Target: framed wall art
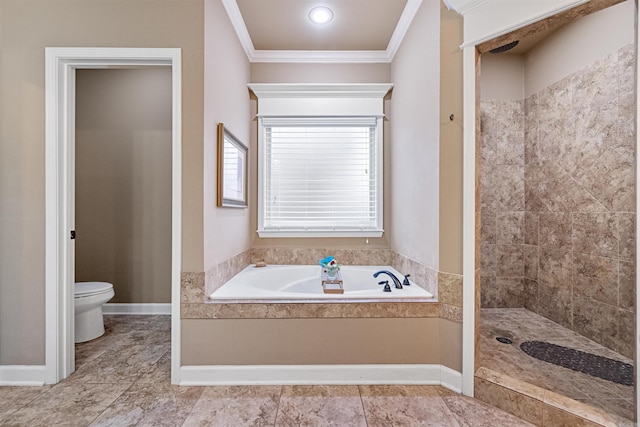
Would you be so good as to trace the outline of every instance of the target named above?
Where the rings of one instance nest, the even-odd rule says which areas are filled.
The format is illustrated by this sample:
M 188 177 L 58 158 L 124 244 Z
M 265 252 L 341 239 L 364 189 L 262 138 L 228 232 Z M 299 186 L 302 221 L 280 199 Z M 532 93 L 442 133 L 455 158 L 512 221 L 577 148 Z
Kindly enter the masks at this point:
M 217 128 L 218 156 L 217 206 L 224 207 L 233 207 L 246 208 L 248 205 L 248 176 L 247 172 L 248 160 L 248 148 L 225 127 L 223 123 L 219 123 Z

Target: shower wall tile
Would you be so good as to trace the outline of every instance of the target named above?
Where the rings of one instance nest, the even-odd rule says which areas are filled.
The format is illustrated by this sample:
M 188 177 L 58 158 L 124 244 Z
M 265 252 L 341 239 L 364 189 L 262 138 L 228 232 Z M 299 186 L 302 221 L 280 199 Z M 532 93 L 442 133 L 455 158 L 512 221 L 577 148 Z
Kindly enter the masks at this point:
M 496 285 L 497 279 L 495 275 L 488 275 L 486 276 L 481 276 L 479 281 L 481 290 L 480 301 L 482 308 L 503 308 L 498 304 L 501 302 L 501 298 L 499 294 L 499 290 Z
M 486 153 L 482 158 L 481 203 L 484 231 L 481 249 L 482 307 L 494 307 L 513 302 L 516 287 L 505 284 L 522 271 L 522 302 L 523 306 L 624 354 L 629 354 L 634 344 L 632 321 L 635 297 L 635 116 L 635 46 L 630 44 L 519 102 L 513 101 L 483 100 L 481 104 L 483 126 L 481 144 Z M 518 226 L 522 210 L 524 217 L 521 241 Z M 511 143 L 522 136 L 522 150 Z M 507 115 L 515 112 L 512 121 Z
M 525 308 L 535 313 L 539 312 L 539 296 L 538 281 L 530 279 L 525 277 L 523 284 L 523 304 Z
M 524 277 L 528 279 L 534 280 L 538 279 L 539 253 L 539 247 L 536 245 L 524 245 L 523 249 L 524 263 Z
M 635 200 L 634 181 L 635 175 L 634 162 L 612 149 L 606 149 L 598 159 L 589 171 L 589 173 L 579 178 L 579 183 L 588 191 L 608 210 L 614 212 L 633 212 L 635 207 Z
M 495 276 L 497 271 L 496 269 L 497 261 L 497 245 L 493 244 L 481 243 L 481 250 L 480 267 L 483 274 L 487 275 L 491 275 Z
M 539 253 L 538 280 L 548 286 L 558 288 L 571 289 L 571 283 L 572 261 L 571 253 L 566 251 L 558 251 L 546 248 L 540 248 Z
M 573 230 L 572 243 L 574 252 L 589 254 L 613 258 L 617 258 L 619 251 L 619 242 L 618 219 L 616 214 L 608 213 L 574 213 L 572 218 L 573 226 Z
M 635 339 L 635 321 L 636 317 L 634 311 L 631 310 L 619 309 L 618 313 L 619 315 L 619 325 L 617 347 L 614 349 L 619 353 L 631 359 L 634 359 Z
M 619 284 L 618 288 L 619 294 L 619 307 L 623 309 L 634 310 L 636 294 L 635 271 L 635 263 L 633 262 L 619 261 Z
M 571 110 L 571 95 L 570 76 L 559 81 L 542 90 L 538 94 L 538 101 L 537 105 L 538 119 L 538 123 L 540 127 L 559 116 L 566 116 Z
M 539 235 L 539 214 L 536 212 L 531 212 L 527 211 L 525 214 L 525 226 L 524 243 L 528 245 L 538 245 Z
M 481 216 L 480 225 L 481 223 L 480 234 L 480 242 L 487 244 L 495 244 L 497 241 L 497 217 L 495 213 L 483 212 Z
M 524 221 L 525 217 L 524 212 L 503 212 L 496 215 L 497 244 L 506 244 L 515 245 L 524 243 Z
M 539 215 L 539 246 L 542 248 L 547 248 L 555 250 L 569 250 L 571 247 L 571 232 L 572 226 L 570 213 L 564 212 L 541 212 Z
M 614 306 L 618 306 L 618 261 L 614 259 L 595 256 L 586 254 L 574 253 L 573 258 L 573 288 L 574 294 L 579 294 Z
M 539 314 L 569 329 L 573 329 L 573 319 L 572 294 L 570 288 L 566 288 L 550 286 L 542 282 L 538 282 Z
M 573 319 L 574 331 L 603 345 L 614 350 L 620 347 L 618 337 L 618 330 L 619 308 L 578 294 L 574 294 Z
M 496 264 L 496 275 L 499 277 L 523 277 L 524 273 L 524 254 L 523 245 L 497 245 Z
M 496 135 L 496 155 L 495 164 L 500 165 L 524 165 L 524 146 L 522 142 L 524 139 L 524 131 L 518 131 L 516 132 L 512 131 L 510 132 L 506 132 Z

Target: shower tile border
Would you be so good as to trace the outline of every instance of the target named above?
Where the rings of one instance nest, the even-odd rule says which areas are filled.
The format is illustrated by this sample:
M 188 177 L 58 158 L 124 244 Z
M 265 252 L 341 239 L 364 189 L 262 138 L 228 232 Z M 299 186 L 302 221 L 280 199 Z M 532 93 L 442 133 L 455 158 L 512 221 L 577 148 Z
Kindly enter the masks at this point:
M 546 389 L 539 387 L 481 366 L 475 373 L 476 382 L 475 391 L 476 398 L 526 420 L 538 426 L 547 425 L 575 425 L 620 426 L 633 425 L 632 421 L 609 414 L 601 410 Z M 536 412 L 543 415 L 532 420 L 522 411 L 531 405 L 543 410 Z M 528 403 L 523 406 L 524 401 Z

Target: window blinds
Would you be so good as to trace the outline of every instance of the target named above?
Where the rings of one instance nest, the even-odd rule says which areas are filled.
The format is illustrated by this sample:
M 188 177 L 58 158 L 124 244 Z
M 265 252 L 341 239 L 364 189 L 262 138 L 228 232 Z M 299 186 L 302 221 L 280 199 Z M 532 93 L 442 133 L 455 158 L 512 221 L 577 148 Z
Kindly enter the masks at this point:
M 262 231 L 369 231 L 381 229 L 379 202 L 381 191 L 381 146 L 378 142 L 378 125 L 376 117 L 353 118 L 270 118 L 262 117 L 263 139 L 263 215 Z

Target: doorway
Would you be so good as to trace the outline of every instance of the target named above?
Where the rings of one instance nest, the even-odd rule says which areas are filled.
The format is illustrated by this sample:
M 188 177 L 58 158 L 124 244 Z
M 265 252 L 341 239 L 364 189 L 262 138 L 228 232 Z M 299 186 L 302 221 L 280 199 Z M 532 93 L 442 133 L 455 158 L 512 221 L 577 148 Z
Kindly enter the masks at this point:
M 46 241 L 45 248 L 46 270 L 46 366 L 46 383 L 53 384 L 69 376 L 74 370 L 74 309 L 75 243 L 70 232 L 75 231 L 75 111 L 76 69 L 170 66 L 171 71 L 171 288 L 172 342 L 171 346 L 172 372 L 172 383 L 178 383 L 179 351 L 179 299 L 181 264 L 181 49 L 87 48 L 46 48 L 46 55 L 46 212 Z

